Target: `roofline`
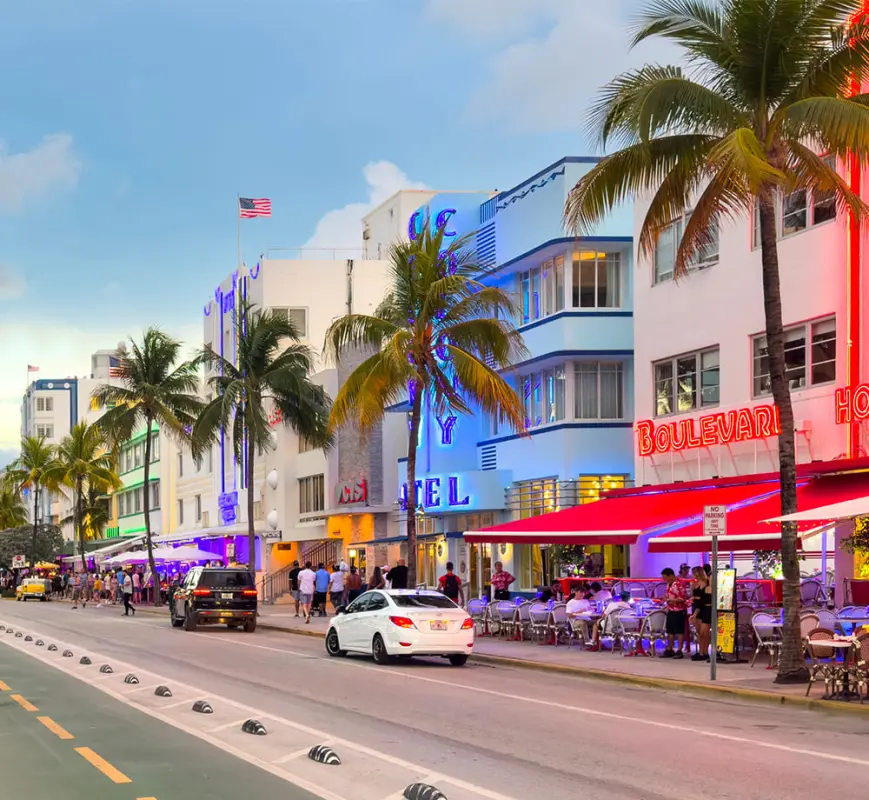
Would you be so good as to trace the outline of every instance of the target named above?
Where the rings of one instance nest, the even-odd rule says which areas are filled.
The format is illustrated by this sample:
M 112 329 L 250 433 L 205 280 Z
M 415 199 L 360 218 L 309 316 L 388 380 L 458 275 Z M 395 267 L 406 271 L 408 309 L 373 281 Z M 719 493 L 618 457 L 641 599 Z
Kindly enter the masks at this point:
M 566 156 L 551 164 L 518 184 L 511 189 L 498 193 L 498 200 L 507 197 L 525 185 L 537 179 L 546 173 L 564 164 L 571 163 L 579 163 L 596 164 L 601 161 L 601 157 L 585 156 Z

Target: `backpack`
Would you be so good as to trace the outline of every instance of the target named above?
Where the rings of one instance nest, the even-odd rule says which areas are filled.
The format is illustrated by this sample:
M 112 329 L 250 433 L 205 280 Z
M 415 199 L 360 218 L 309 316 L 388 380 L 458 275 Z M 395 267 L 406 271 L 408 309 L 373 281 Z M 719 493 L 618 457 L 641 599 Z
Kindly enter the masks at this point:
M 444 588 L 444 595 L 451 599 L 457 598 L 459 595 L 459 590 L 460 586 L 458 578 L 455 574 L 448 574 L 445 575 Z

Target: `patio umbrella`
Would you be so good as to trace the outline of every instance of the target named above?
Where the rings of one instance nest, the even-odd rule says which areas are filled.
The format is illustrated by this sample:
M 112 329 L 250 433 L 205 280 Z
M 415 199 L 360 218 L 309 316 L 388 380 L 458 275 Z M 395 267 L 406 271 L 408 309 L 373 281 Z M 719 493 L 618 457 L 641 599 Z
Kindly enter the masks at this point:
M 201 550 L 193 546 L 183 546 L 177 548 L 165 547 L 157 549 L 154 553 L 155 559 L 172 562 L 210 561 L 211 560 L 224 560 L 220 555 L 212 552 Z

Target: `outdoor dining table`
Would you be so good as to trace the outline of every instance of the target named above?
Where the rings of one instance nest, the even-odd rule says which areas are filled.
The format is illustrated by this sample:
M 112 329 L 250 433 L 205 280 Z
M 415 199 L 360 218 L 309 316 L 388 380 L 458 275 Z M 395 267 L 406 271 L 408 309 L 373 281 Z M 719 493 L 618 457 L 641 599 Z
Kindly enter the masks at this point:
M 856 644 L 856 639 L 819 639 L 815 640 L 808 640 L 807 644 L 810 649 L 820 648 L 829 648 L 842 651 L 843 655 L 843 659 L 841 668 L 842 678 L 842 689 L 838 692 L 834 691 L 833 695 L 825 695 L 822 699 L 831 699 L 849 701 L 852 695 L 849 684 L 848 659 Z

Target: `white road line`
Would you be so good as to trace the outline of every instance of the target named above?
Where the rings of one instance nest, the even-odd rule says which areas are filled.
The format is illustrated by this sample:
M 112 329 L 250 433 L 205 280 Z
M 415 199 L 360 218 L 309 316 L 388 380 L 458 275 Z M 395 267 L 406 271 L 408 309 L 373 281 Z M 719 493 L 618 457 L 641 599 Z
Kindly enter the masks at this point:
M 273 760 L 272 763 L 279 765 L 307 755 L 310 751 L 312 747 L 307 747 L 293 752 L 289 754 Z M 326 745 L 331 745 L 331 741 L 323 741 L 319 744 Z
M 516 800 L 511 797 L 456 777 L 434 772 L 423 766 L 349 740 L 343 739 L 274 714 L 239 703 L 229 698 L 221 697 L 220 702 L 239 708 L 252 717 L 269 718 L 288 727 L 314 737 L 315 742 L 329 740 L 335 745 L 418 774 L 430 774 L 433 781 L 447 783 L 490 800 Z M 127 697 L 105 684 L 92 682 L 87 674 L 79 672 L 67 672 L 120 701 L 137 709 L 141 712 L 167 723 L 252 763 L 326 800 L 345 800 L 345 798 L 283 771 L 273 763 L 269 763 L 227 744 L 223 741 L 152 708 L 133 704 Z M 163 682 L 195 694 L 193 687 L 164 677 Z M 59 660 L 46 659 L 43 663 L 62 669 Z M 32 653 L 9 642 L 15 649 L 28 654 Z M 70 645 L 58 642 L 58 647 L 69 647 Z M 150 677 L 162 677 L 149 672 Z
M 234 727 L 239 727 L 250 718 L 248 717 L 243 717 L 243 718 L 222 724 L 218 726 L 211 728 L 207 729 L 206 733 L 213 733 L 217 732 Z

